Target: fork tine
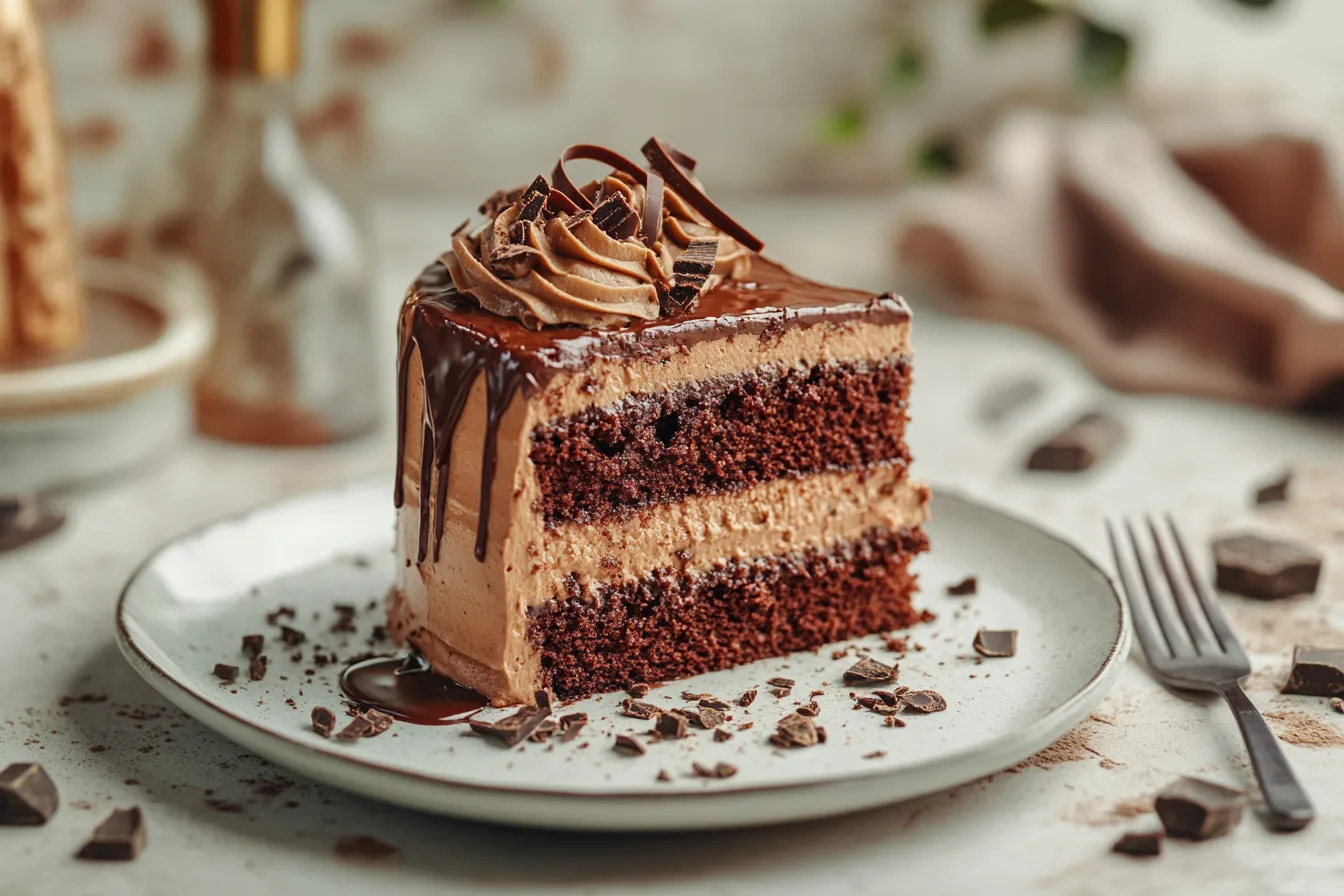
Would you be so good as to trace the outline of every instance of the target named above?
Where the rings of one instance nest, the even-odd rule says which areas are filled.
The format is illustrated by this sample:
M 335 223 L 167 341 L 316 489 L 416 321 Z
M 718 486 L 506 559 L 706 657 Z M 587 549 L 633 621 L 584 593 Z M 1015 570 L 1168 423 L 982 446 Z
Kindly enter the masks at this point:
M 1171 564 L 1161 536 L 1151 516 L 1145 514 L 1145 523 L 1150 533 L 1159 562 L 1167 581 L 1169 590 L 1196 653 L 1203 656 L 1213 656 L 1222 652 L 1219 643 L 1212 637 L 1209 625 L 1204 621 L 1207 615 L 1207 606 L 1201 614 L 1187 589 L 1188 585 L 1198 586 L 1196 577 L 1190 574 L 1188 584 L 1183 583 Z
M 1156 587 L 1149 571 L 1149 563 L 1145 561 L 1140 542 L 1129 519 L 1125 519 L 1124 524 L 1135 557 L 1139 575 L 1152 606 L 1154 614 L 1166 640 L 1171 655 L 1177 658 L 1188 658 L 1196 656 L 1192 643 L 1186 635 L 1182 624 L 1178 622 L 1179 616 L 1174 612 L 1169 604 L 1171 598 L 1163 596 L 1160 589 Z
M 1245 656 L 1244 651 L 1235 636 L 1221 608 L 1211 595 L 1194 567 L 1187 550 L 1183 539 L 1172 516 L 1168 512 L 1166 520 L 1173 542 L 1185 568 L 1188 578 L 1203 609 L 1204 617 L 1208 622 L 1224 653 L 1236 656 Z
M 1122 555 L 1120 544 L 1111 522 L 1108 518 L 1105 525 L 1116 568 L 1132 614 L 1135 632 L 1150 662 L 1158 661 L 1171 657 L 1171 652 L 1164 635 L 1157 625 L 1152 606 L 1147 598 L 1135 585 Z

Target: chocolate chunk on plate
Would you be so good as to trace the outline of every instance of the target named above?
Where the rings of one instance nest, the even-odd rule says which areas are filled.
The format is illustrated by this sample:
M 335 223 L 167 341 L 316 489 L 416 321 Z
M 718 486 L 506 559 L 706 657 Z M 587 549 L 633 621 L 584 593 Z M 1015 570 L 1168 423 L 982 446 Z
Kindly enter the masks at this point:
M 482 736 L 496 740 L 511 748 L 528 738 L 550 718 L 549 710 L 536 707 L 524 707 L 512 715 L 493 722 L 474 719 L 469 722 L 472 731 Z
M 976 633 L 973 643 L 973 649 L 982 656 L 989 658 L 1004 658 L 1014 656 L 1016 651 L 1017 630 L 993 630 L 981 629 Z
M 739 706 L 744 707 L 749 707 L 756 699 L 758 691 L 754 688 L 748 690 L 741 695 L 737 701 Z
M 776 733 L 770 736 L 770 742 L 779 747 L 809 747 L 824 741 L 824 736 L 812 718 L 794 713 L 778 721 Z
M 1254 504 L 1258 506 L 1286 502 L 1289 498 L 1289 490 L 1292 478 L 1291 473 L 1285 472 L 1279 478 L 1259 485 L 1254 494 Z
M 968 576 L 961 581 L 948 585 L 945 592 L 950 596 L 970 596 L 978 593 L 978 578 L 975 576 Z
M 115 810 L 95 829 L 91 838 L 77 853 L 77 858 L 87 860 L 118 861 L 129 861 L 135 859 L 144 848 L 147 841 L 143 814 L 139 807 Z
M 27 826 L 44 825 L 55 813 L 59 805 L 59 795 L 55 784 L 39 763 L 15 763 L 7 766 L 0 774 L 0 825 L 20 825 Z
M 648 751 L 642 742 L 631 736 L 624 734 L 617 734 L 613 746 L 613 751 L 626 756 L 642 756 Z
M 1124 429 L 1121 423 L 1113 417 L 1101 411 L 1094 411 L 1085 414 L 1034 449 L 1027 459 L 1027 469 L 1038 471 L 1073 473 L 1086 471 L 1111 454 L 1123 441 Z
M 1221 538 L 1213 542 L 1213 551 L 1216 568 L 1215 586 L 1221 590 L 1263 600 L 1274 600 L 1301 594 L 1314 593 L 1318 584 L 1322 561 L 1319 554 L 1297 543 L 1246 533 Z
M 1243 791 L 1198 778 L 1182 777 L 1159 793 L 1155 802 L 1156 812 L 1169 837 L 1203 840 L 1228 834 L 1240 823 L 1247 798 Z
M 946 700 L 937 692 L 930 690 L 921 690 L 917 691 L 908 691 L 900 695 L 901 704 L 905 710 L 919 712 L 927 714 L 944 711 L 947 707 Z
M 655 726 L 657 733 L 667 738 L 679 739 L 686 737 L 688 733 L 687 722 L 687 717 L 679 712 L 664 712 L 658 716 Z
M 728 762 L 717 762 L 713 767 L 697 762 L 693 764 L 693 771 L 696 776 L 701 778 L 722 779 L 733 777 L 738 771 L 737 767 Z
M 335 728 L 336 722 L 335 714 L 329 709 L 325 707 L 317 707 L 312 710 L 311 717 L 311 723 L 314 730 L 325 738 L 330 738 Z
M 264 647 L 265 639 L 263 634 L 250 634 L 243 636 L 241 643 L 241 649 L 249 658 L 259 656 Z
M 866 655 L 844 672 L 844 681 L 848 684 L 885 682 L 895 679 L 897 672 L 896 665 L 888 666 Z
M 1283 694 L 1325 697 L 1344 697 L 1344 649 L 1324 649 L 1305 646 L 1295 646 L 1293 654 L 1293 661 L 1288 680 L 1282 689 Z
M 231 683 L 237 680 L 240 671 L 239 666 L 221 663 L 217 663 L 214 668 L 213 674 L 223 682 Z
M 623 711 L 624 715 L 635 718 L 645 720 L 653 719 L 665 710 L 657 706 L 647 702 L 635 700 L 628 700 L 624 702 Z
M 1166 831 L 1158 819 L 1150 817 L 1122 835 L 1112 846 L 1112 852 L 1137 857 L 1150 857 L 1160 855 Z

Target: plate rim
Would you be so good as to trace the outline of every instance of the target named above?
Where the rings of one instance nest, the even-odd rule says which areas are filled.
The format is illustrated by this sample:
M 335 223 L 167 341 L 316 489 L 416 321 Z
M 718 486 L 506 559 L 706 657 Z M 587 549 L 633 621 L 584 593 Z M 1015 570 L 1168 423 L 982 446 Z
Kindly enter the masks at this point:
M 935 769 L 974 766 L 974 773 L 950 775 L 956 779 L 897 797 L 873 799 L 858 806 L 832 811 L 802 811 L 779 818 L 781 822 L 848 812 L 912 799 L 947 789 L 1005 769 L 1039 751 L 1070 730 L 1108 694 L 1128 657 L 1131 641 L 1129 610 L 1117 587 L 1114 577 L 1075 541 L 1045 525 L 953 486 L 932 486 L 934 497 L 947 496 L 1030 528 L 1076 553 L 1104 582 L 1117 607 L 1117 628 L 1099 668 L 1065 700 L 1027 725 L 983 743 L 895 770 L 882 768 L 830 778 L 736 786 L 721 790 L 605 793 L 455 780 L 354 755 L 345 756 L 305 743 L 210 701 L 161 667 L 137 644 L 128 627 L 126 608 L 132 589 L 159 557 L 179 543 L 200 536 L 217 527 L 234 524 L 303 500 L 335 499 L 341 495 L 372 489 L 382 481 L 365 480 L 331 488 L 305 491 L 198 524 L 162 542 L 133 568 L 120 592 L 116 607 L 117 645 L 130 666 L 171 703 L 208 728 L 284 767 L 369 797 L 447 815 L 497 822 L 502 820 L 534 826 L 592 830 L 631 829 L 631 817 L 623 814 L 596 825 L 573 819 L 554 824 L 519 811 L 483 812 L 468 806 L 447 806 L 432 794 L 451 797 L 454 792 L 488 796 L 515 808 L 527 802 L 602 805 L 666 807 L 675 804 L 782 794 L 792 795 L 842 786 L 855 786 L 900 776 L 950 777 L 930 774 Z M 375 786 L 359 786 L 340 775 L 348 767 L 382 778 L 426 786 L 424 799 L 397 798 Z M 669 817 L 635 825 L 644 830 L 703 829 L 737 826 L 743 823 L 706 817 L 687 825 Z M 976 757 L 996 757 L 1006 752 L 1021 754 L 1005 762 L 974 763 Z M 335 764 L 329 773 L 313 774 L 310 763 Z M 302 760 L 286 756 L 292 749 Z M 222 729 L 236 727 L 242 734 Z

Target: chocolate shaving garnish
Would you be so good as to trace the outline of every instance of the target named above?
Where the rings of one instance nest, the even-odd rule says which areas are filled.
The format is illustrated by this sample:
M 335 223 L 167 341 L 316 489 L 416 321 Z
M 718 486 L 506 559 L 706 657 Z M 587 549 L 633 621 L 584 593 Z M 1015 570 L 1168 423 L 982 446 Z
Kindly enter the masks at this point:
M 39 763 L 13 763 L 0 772 L 0 825 L 30 826 L 43 825 L 53 816 L 59 806 L 59 795 L 55 784 Z
M 634 235 L 639 228 L 639 218 L 630 206 L 622 193 L 614 192 L 593 209 L 592 218 L 595 225 L 614 239 L 623 240 Z
M 661 713 L 657 719 L 654 730 L 660 735 L 667 738 L 680 739 L 686 737 L 688 733 L 687 722 L 687 717 L 679 712 L 674 711 Z
M 626 157 L 606 147 L 588 144 L 575 144 L 563 151 L 552 173 L 552 181 L 556 189 L 575 204 L 580 209 L 591 209 L 594 203 L 577 188 L 565 170 L 566 162 L 578 160 L 590 160 L 606 164 L 630 176 L 640 185 L 647 185 L 647 172 Z
M 562 214 L 575 215 L 584 212 L 572 199 L 556 189 L 551 189 L 547 198 L 547 210 L 553 214 Z
M 376 710 L 370 709 L 353 718 L 348 724 L 335 735 L 336 739 L 344 741 L 354 741 L 363 738 L 377 736 L 390 728 L 394 720 L 391 716 Z
M 894 691 L 874 690 L 871 695 L 879 699 L 888 706 L 897 706 L 899 703 L 898 695 Z M 908 691 L 907 687 L 902 691 Z
M 312 710 L 311 717 L 311 723 L 314 730 L 324 738 L 330 738 L 335 728 L 336 722 L 336 716 L 331 710 L 325 707 L 317 707 Z
M 628 700 L 624 702 L 623 711 L 624 715 L 639 719 L 647 720 L 655 717 L 664 712 L 661 708 L 646 702 L 634 700 Z
M 642 756 L 647 752 L 646 747 L 632 736 L 624 734 L 617 734 L 613 746 L 613 751 L 628 756 Z
M 249 634 L 242 637 L 241 647 L 242 651 L 250 657 L 254 657 L 260 654 L 264 646 L 265 639 L 263 635 L 259 634 Z
M 901 700 L 906 710 L 912 710 L 924 713 L 931 713 L 944 711 L 947 707 L 946 700 L 937 692 L 929 690 L 921 691 L 908 691 L 901 696 Z
M 738 701 L 738 705 L 742 707 L 748 707 L 754 702 L 757 696 L 757 690 L 753 688 L 748 690 L 742 694 Z
M 135 859 L 146 845 L 146 832 L 140 807 L 129 808 L 115 810 L 95 829 L 91 838 L 75 856 L 80 859 L 91 860 L 129 861 Z
M 480 735 L 500 741 L 508 748 L 512 748 L 529 737 L 550 717 L 549 710 L 535 707 L 524 707 L 511 716 L 492 722 L 473 719 L 469 722 L 472 731 Z
M 711 696 L 703 696 L 699 698 L 699 705 L 702 707 L 726 711 L 730 709 L 732 705 L 728 702 Z
M 687 701 L 699 701 L 703 699 L 711 699 L 713 695 L 706 693 L 700 693 L 688 691 L 683 691 L 681 694 L 681 699 Z
M 719 243 L 717 238 L 693 239 L 686 249 L 674 262 L 671 280 L 659 293 L 663 313 L 670 314 L 690 310 L 696 303 L 713 271 Z
M 894 665 L 889 667 L 871 657 L 865 656 L 844 672 L 844 681 L 848 684 L 882 682 L 893 680 L 898 668 Z
M 735 239 L 750 251 L 759 252 L 764 246 L 763 242 L 748 231 L 711 200 L 691 178 L 690 173 L 693 168 L 682 167 L 688 162 L 693 166 L 693 160 L 653 136 L 641 149 L 652 170 L 661 176 L 676 193 L 700 213 L 712 224 Z M 646 183 L 642 177 L 640 183 Z
M 792 679 L 781 677 L 775 677 L 768 680 L 767 683 L 775 687 L 784 688 L 791 688 L 795 686 L 796 682 Z
M 240 672 L 239 666 L 221 663 L 217 663 L 213 671 L 215 676 L 224 682 L 235 682 Z
M 645 244 L 651 247 L 661 237 L 662 222 L 661 218 L 664 201 L 664 182 L 660 175 L 653 172 L 647 172 L 646 194 L 641 225 Z

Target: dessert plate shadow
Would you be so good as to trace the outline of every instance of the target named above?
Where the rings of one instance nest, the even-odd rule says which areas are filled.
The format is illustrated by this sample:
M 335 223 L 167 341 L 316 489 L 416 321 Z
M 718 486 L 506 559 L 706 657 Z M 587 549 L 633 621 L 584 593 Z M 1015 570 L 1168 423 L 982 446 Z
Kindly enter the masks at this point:
M 876 636 L 654 687 L 645 699 L 666 709 L 684 705 L 683 690 L 732 700 L 754 687 L 759 695 L 747 709 L 734 705 L 725 742 L 700 729 L 685 739 L 648 743 L 647 754 L 632 758 L 612 751 L 615 734 L 646 732 L 652 723 L 621 715 L 622 694 L 601 695 L 566 706 L 562 712 L 586 712 L 592 721 L 574 741 L 526 742 L 511 750 L 470 733 L 469 727 L 398 724 L 380 736 L 351 743 L 320 738 L 309 725 L 311 709 L 325 705 L 343 716 L 337 678 L 349 657 L 368 651 L 393 652 L 392 644 L 376 639 L 383 595 L 391 579 L 393 512 L 385 481 L 300 497 L 210 525 L 159 548 L 132 576 L 117 607 L 118 642 L 130 664 L 172 703 L 225 737 L 293 771 L 380 800 L 457 817 L 554 828 L 627 831 L 720 828 L 801 820 L 859 810 L 931 793 L 1013 766 L 1063 735 L 1095 709 L 1120 672 L 1130 642 L 1125 610 L 1108 576 L 1071 544 L 1035 526 L 946 491 L 935 492 L 928 532 L 934 548 L 917 562 L 924 592 L 917 600 L 939 617 L 907 632 L 911 645 L 900 663 L 899 683 L 944 694 L 949 709 L 936 714 L 903 713 L 904 727 L 891 727 L 876 713 L 855 710 L 842 674 L 862 654 L 890 663 L 898 657 Z M 780 717 L 815 699 L 828 740 L 812 748 L 779 750 L 767 741 Z M 980 627 L 1018 629 L 1017 656 L 977 661 L 971 642 Z M 270 668 L 262 681 L 249 681 L 241 637 L 264 632 Z M 287 647 L 265 616 L 282 606 L 294 608 L 294 619 L 277 620 L 307 633 L 306 643 Z M 980 593 L 963 599 L 945 595 L 946 585 L 977 575 Z M 356 605 L 355 632 L 333 632 L 338 604 Z M 728 779 L 697 777 L 694 764 L 712 768 L 723 762 L 738 768 Z M 238 681 L 226 685 L 213 675 L 216 662 L 243 667 Z M 778 676 L 797 682 L 788 696 L 776 697 L 767 681 Z

